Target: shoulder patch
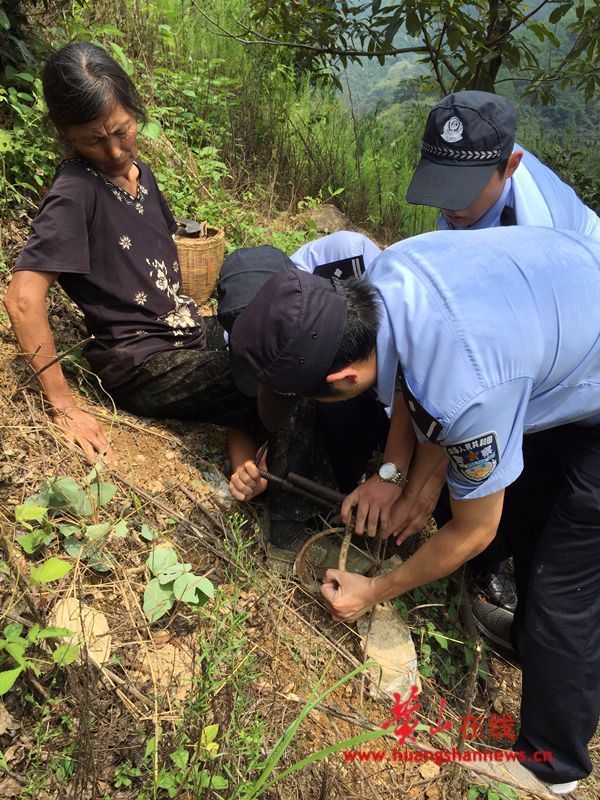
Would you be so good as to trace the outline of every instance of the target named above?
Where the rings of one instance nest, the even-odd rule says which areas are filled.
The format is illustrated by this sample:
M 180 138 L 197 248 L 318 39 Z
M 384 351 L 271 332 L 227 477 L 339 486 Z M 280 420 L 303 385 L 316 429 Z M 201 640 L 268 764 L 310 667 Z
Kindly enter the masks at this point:
M 487 480 L 499 463 L 499 451 L 497 435 L 493 432 L 489 432 L 478 437 L 444 447 L 451 460 L 453 467 L 458 474 L 471 483 L 477 484 Z
M 363 274 L 365 270 L 364 260 L 362 255 L 355 256 L 342 259 L 317 266 L 314 270 L 314 274 L 327 279 L 335 278 L 339 280 L 344 280 L 353 277 L 360 278 Z

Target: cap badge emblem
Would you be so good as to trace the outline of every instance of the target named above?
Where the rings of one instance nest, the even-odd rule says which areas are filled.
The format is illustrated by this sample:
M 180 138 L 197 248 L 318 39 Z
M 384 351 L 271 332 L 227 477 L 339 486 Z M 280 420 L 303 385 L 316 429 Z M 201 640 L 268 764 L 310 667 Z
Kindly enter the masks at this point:
M 459 118 L 454 116 L 445 122 L 441 135 L 442 139 L 450 143 L 460 141 L 463 137 L 463 125 Z

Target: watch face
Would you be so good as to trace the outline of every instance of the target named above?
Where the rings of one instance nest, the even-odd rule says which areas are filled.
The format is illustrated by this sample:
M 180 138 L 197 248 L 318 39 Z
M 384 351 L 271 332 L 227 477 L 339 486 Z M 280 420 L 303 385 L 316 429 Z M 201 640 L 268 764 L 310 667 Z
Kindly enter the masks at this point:
M 394 478 L 397 473 L 396 465 L 390 462 L 385 462 L 387 463 L 382 464 L 378 472 L 379 476 L 383 480 L 390 480 Z

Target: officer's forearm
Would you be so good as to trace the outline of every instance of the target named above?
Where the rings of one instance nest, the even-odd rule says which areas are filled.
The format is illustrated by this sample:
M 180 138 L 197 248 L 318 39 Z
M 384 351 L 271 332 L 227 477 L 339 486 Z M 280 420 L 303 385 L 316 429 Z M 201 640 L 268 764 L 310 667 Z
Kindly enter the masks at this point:
M 423 544 L 412 556 L 393 571 L 385 575 L 378 576 L 373 579 L 373 588 L 378 601 L 393 599 L 417 587 L 449 575 L 464 563 L 482 551 L 493 538 L 494 532 L 483 528 L 475 530 L 462 528 L 453 520 L 451 520 Z
M 416 438 L 410 414 L 399 392 L 395 400 L 383 457 L 384 462 L 392 462 L 405 475 L 407 474 L 416 442 Z
M 410 466 L 408 477 L 408 484 L 404 492 L 405 495 L 417 497 L 426 483 L 435 481 L 440 488 L 444 484 L 449 459 L 444 449 L 437 445 L 418 442 Z
M 228 454 L 232 472 L 234 472 L 243 464 L 248 460 L 253 460 L 255 456 L 257 448 L 257 440 L 248 434 L 240 430 L 233 428 L 227 428 L 227 442 Z

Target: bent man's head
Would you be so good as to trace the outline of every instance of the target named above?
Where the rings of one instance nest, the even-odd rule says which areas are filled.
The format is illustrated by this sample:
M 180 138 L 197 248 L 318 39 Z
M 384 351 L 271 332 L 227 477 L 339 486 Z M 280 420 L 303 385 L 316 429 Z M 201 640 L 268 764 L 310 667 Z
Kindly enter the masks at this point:
M 506 97 L 481 91 L 463 91 L 447 96 L 430 111 L 426 125 L 421 150 L 421 158 L 407 192 L 407 202 L 438 207 L 454 227 L 465 228 L 477 222 L 500 198 L 506 182 L 514 173 L 521 161 L 522 151 L 513 152 L 516 127 L 516 109 Z
M 347 399 L 358 395 L 374 384 L 376 379 L 376 342 L 379 318 L 377 292 L 367 281 L 354 279 L 339 283 L 294 269 L 288 269 L 270 278 L 237 319 L 232 331 L 231 346 L 234 356 L 245 364 L 259 383 L 258 407 L 261 418 L 267 429 L 276 430 L 282 425 L 300 397 L 313 397 L 326 402 Z

